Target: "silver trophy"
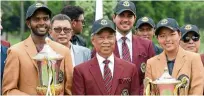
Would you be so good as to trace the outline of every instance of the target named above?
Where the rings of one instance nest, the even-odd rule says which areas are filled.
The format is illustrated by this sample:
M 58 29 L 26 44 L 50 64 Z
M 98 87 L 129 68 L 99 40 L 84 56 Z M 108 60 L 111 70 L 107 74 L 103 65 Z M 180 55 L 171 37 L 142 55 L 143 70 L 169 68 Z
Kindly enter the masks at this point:
M 146 78 L 145 79 L 144 83 L 145 87 L 144 94 L 147 95 L 179 95 L 179 89 L 183 88 L 182 87 L 182 86 L 186 86 L 187 80 L 188 79 L 178 80 L 176 79 L 171 76 L 170 75 L 168 71 L 168 70 L 167 66 L 164 70 L 164 72 L 161 77 L 157 79 L 154 81 L 150 80 L 152 79 Z
M 32 58 L 37 61 L 39 77 L 39 81 L 40 83 L 36 88 L 38 96 L 39 95 L 60 95 L 60 94 L 62 91 L 62 85 L 60 81 L 60 73 L 61 73 L 60 69 L 60 65 L 63 58 L 64 57 L 59 54 L 58 54 L 53 50 L 52 49 L 48 44 L 45 44 L 43 48 L 37 55 Z

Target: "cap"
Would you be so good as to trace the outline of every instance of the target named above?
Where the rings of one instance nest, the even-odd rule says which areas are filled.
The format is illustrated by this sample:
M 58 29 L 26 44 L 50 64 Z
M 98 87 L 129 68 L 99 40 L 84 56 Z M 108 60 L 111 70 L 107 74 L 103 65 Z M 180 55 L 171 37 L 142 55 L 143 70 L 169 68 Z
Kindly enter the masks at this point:
M 143 24 L 148 24 L 153 28 L 155 28 L 155 24 L 152 18 L 148 17 L 144 16 L 146 17 L 143 17 L 139 19 L 138 20 L 136 23 L 136 29 L 137 29 Z
M 165 18 L 167 19 L 163 19 L 160 21 L 159 22 L 156 27 L 155 35 L 157 36 L 158 35 L 161 28 L 165 27 L 170 29 L 174 31 L 179 31 L 180 32 L 179 26 L 176 20 L 172 18 Z
M 41 3 L 36 3 L 30 6 L 29 7 L 26 14 L 26 20 L 30 18 L 35 12 L 35 11 L 39 9 L 44 9 L 47 13 L 48 11 L 48 13 L 51 18 L 51 10 L 45 5 Z
M 182 26 L 180 29 L 182 36 L 181 35 L 182 39 L 187 33 L 192 32 L 196 33 L 199 37 L 200 35 L 199 30 L 197 26 L 195 25 L 189 24 L 185 24 L 187 25 Z
M 92 31 L 91 35 L 98 34 L 96 33 L 101 32 L 99 31 L 105 28 L 109 28 L 113 30 L 114 33 L 115 31 L 114 23 L 110 20 L 106 19 L 100 19 L 96 21 L 95 21 L 92 27 L 92 29 L 91 33 Z
M 128 11 L 131 11 L 136 17 L 136 8 L 133 2 L 127 1 L 119 1 L 116 6 L 114 12 L 117 14 L 119 14 L 123 12 L 124 11 L 130 10 Z

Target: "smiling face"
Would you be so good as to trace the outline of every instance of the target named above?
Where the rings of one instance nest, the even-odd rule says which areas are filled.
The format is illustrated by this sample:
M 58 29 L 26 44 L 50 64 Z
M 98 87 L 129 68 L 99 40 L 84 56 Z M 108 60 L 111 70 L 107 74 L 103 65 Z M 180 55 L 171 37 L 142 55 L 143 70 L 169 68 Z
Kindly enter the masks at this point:
M 37 10 L 31 18 L 26 21 L 27 26 L 32 30 L 32 35 L 41 36 L 45 36 L 48 32 L 50 28 L 50 18 L 48 13 L 47 13 L 43 10 Z
M 157 39 L 158 39 L 158 42 L 163 49 L 165 51 L 169 52 L 173 52 L 177 51 L 177 50 L 179 47 L 179 43 L 181 35 L 179 32 L 171 30 L 171 29 L 163 27 L 163 28 L 160 29 Z
M 120 34 L 128 34 L 128 32 L 132 29 L 136 19 L 136 16 L 130 11 L 125 11 L 117 15 L 115 15 L 113 16 L 113 20 L 116 25 L 116 29 L 120 32 L 122 33 Z
M 103 29 L 92 37 L 91 41 L 95 48 L 97 53 L 101 56 L 105 58 L 105 57 L 109 57 L 112 53 L 115 47 L 115 33 L 110 31 L 113 31 L 110 29 L 104 28 L 106 29 Z

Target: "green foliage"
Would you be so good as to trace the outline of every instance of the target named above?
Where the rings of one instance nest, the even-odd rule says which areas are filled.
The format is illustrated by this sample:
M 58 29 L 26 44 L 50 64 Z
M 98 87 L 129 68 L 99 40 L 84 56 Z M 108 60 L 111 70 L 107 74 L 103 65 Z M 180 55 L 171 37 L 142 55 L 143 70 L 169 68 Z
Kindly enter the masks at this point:
M 200 1 L 145 1 L 139 0 L 141 1 L 133 1 L 134 4 L 135 2 L 136 7 L 137 21 L 140 17 L 145 16 L 147 16 L 152 17 L 156 24 L 159 20 L 169 17 L 174 18 L 178 21 L 178 22 L 180 26 L 189 23 L 197 25 L 202 31 L 204 28 L 203 24 L 204 18 L 204 10 L 203 5 L 204 7 L 204 2 Z M 90 33 L 92 25 L 95 19 L 95 1 L 93 0 L 89 0 L 83 1 L 85 0 L 67 1 L 56 0 L 54 1 L 44 1 L 52 11 L 52 16 L 53 16 L 59 13 L 64 6 L 69 5 L 74 5 L 79 6 L 83 8 L 85 12 L 84 16 L 86 21 L 85 24 L 82 35 L 88 41 L 87 44 L 90 49 L 92 46 L 90 40 Z M 2 23 L 4 28 L 3 31 L 8 32 L 17 32 L 19 36 L 20 32 L 20 2 L 18 1 L 2 1 L 2 9 L 4 12 L 2 19 Z M 103 0 L 103 12 L 104 18 L 108 18 L 112 20 L 112 16 L 114 12 L 114 7 L 115 7 L 118 0 Z M 29 6 L 37 1 L 23 1 L 24 3 L 24 8 L 25 13 L 26 13 L 28 6 Z M 201 32 L 202 36 L 201 35 L 201 48 L 204 48 L 204 44 L 202 42 L 204 42 L 204 38 L 203 40 L 202 37 L 204 34 Z M 26 35 L 22 38 L 26 38 L 29 34 L 30 33 L 28 29 L 26 29 L 24 35 Z M 154 39 L 154 42 L 156 42 L 156 39 Z
M 20 12 L 21 14 L 20 9 L 20 3 L 19 1 L 4 1 L 0 2 L 2 3 L 2 8 L 3 12 L 2 19 L 2 25 L 5 31 L 6 32 L 19 31 L 19 35 L 20 33 Z M 23 2 L 24 2 L 24 9 L 26 9 L 34 2 L 32 1 L 20 1 Z M 27 10 L 24 10 L 24 12 L 25 14 Z

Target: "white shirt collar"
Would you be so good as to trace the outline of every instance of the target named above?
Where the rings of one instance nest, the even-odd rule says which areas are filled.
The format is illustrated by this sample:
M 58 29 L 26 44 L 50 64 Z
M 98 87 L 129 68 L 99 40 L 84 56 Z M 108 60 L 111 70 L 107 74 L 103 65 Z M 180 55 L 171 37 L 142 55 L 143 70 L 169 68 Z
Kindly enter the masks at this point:
M 117 41 L 121 40 L 121 39 L 123 36 L 117 29 L 116 32 L 116 39 Z M 127 37 L 127 41 L 128 39 L 131 43 L 132 41 L 132 31 L 131 31 L 124 37 Z
M 100 69 L 101 73 L 104 79 L 104 68 L 105 64 L 103 62 L 105 59 L 106 58 L 101 57 L 97 52 L 96 55 Z M 110 60 L 110 63 L 108 65 L 111 71 L 113 77 L 114 69 L 114 57 L 113 53 L 106 59 L 108 60 Z
M 97 53 L 96 52 L 96 56 L 99 64 L 102 64 L 105 59 L 106 58 L 104 58 Z M 111 63 L 114 64 L 114 57 L 113 52 L 107 59 L 108 61 L 109 59 Z

